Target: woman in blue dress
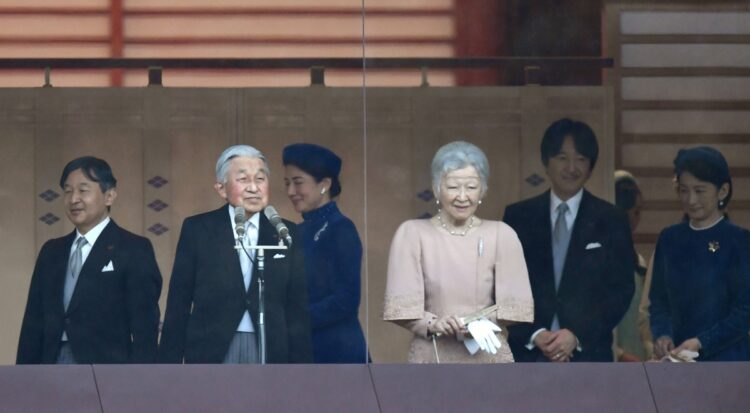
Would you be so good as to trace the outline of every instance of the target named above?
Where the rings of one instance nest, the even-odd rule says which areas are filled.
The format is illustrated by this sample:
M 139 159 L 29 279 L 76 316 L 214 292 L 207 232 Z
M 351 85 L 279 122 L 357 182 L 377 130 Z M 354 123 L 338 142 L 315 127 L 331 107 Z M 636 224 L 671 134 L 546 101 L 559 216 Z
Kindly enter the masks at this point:
M 307 275 L 314 359 L 315 363 L 366 363 L 368 359 L 364 336 L 358 318 L 358 311 L 360 300 L 360 275 L 362 252 L 361 242 L 354 224 L 340 212 L 334 199 L 341 193 L 341 186 L 338 178 L 341 168 L 341 159 L 329 149 L 317 145 L 300 143 L 287 146 L 283 151 L 283 163 L 285 167 L 285 183 L 288 196 L 296 211 L 302 214 L 304 222 L 297 227 L 303 248 Z
M 685 350 L 699 352 L 698 361 L 750 360 L 750 249 L 750 232 L 732 223 L 724 213 L 732 194 L 732 184 L 727 163 L 721 153 L 710 147 L 703 146 L 680 150 L 674 162 L 677 191 L 687 219 L 663 230 L 658 241 L 654 258 L 653 279 L 650 294 L 650 322 L 654 340 L 654 353 L 659 358 Z

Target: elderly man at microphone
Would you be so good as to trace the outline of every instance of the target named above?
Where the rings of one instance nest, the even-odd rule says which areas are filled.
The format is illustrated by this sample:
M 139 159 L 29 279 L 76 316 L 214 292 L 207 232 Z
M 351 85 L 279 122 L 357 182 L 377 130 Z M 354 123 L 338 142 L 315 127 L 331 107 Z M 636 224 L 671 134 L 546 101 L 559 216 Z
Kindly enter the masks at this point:
M 217 161 L 215 190 L 227 204 L 216 210 L 189 217 L 183 223 L 173 268 L 159 350 L 161 363 L 210 363 L 249 364 L 260 363 L 260 330 L 264 323 L 267 363 L 306 363 L 312 360 L 306 281 L 302 252 L 294 243 L 295 225 L 280 218 L 273 207 L 268 205 L 270 171 L 265 156 L 255 148 L 243 144 L 226 148 Z M 259 316 L 259 250 L 262 246 L 287 248 L 264 250 L 264 316 Z

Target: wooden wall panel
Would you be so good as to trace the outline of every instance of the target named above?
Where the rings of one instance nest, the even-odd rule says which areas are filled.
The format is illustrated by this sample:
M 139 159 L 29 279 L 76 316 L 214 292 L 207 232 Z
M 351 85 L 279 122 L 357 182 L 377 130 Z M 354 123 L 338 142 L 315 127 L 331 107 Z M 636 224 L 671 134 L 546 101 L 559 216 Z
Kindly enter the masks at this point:
M 0 158 L 0 202 L 3 206 L 0 216 L 0 304 L 0 327 L 4 333 L 0 335 L 0 364 L 9 364 L 15 362 L 15 353 L 32 270 L 37 251 L 34 242 L 34 228 L 38 218 L 35 209 L 35 200 L 38 199 L 35 185 L 34 134 L 33 125 L 35 118 L 33 97 L 26 93 L 15 91 L 0 90 L 0 123 L 2 127 Z
M 12 363 L 33 263 L 41 244 L 49 238 L 62 236 L 73 229 L 65 217 L 57 181 L 63 165 L 73 157 L 89 154 L 107 158 L 120 182 L 113 217 L 127 229 L 147 236 L 153 243 L 164 280 L 161 308 L 163 312 L 173 257 L 183 218 L 223 204 L 213 188 L 215 161 L 222 150 L 235 143 L 249 143 L 267 153 L 271 169 L 271 202 L 286 216 L 299 222 L 284 192 L 281 150 L 288 144 L 302 141 L 322 144 L 332 148 L 343 157 L 341 208 L 356 224 L 366 248 L 361 317 L 375 362 L 405 361 L 409 333 L 380 320 L 388 252 L 393 234 L 402 221 L 435 212 L 434 200 L 429 197 L 430 184 L 429 165 L 437 147 L 458 137 L 474 142 L 486 152 L 491 162 L 490 191 L 478 214 L 486 219 L 500 219 L 504 205 L 546 188 L 544 182 L 535 187 L 525 180 L 532 169 L 543 175 L 538 152 L 539 139 L 548 122 L 565 115 L 589 121 L 599 134 L 602 153 L 589 189 L 606 198 L 611 194 L 612 136 L 607 113 L 611 93 L 605 88 L 413 88 L 367 89 L 366 103 L 362 88 L 307 88 L 213 89 L 146 88 L 140 89 L 34 89 L 0 90 L 0 126 L 7 132 L 2 138 L 5 177 L 20 177 L 0 181 L 0 196 L 13 208 L 0 216 L 3 267 L 0 271 L 0 297 L 6 315 L 0 321 L 8 333 L 0 341 L 0 363 Z M 47 225 L 38 218 L 53 213 L 58 220 Z M 59 195 L 48 202 L 39 196 L 49 190 Z
M 431 190 L 430 164 L 435 152 L 441 145 L 459 139 L 470 141 L 484 150 L 490 162 L 489 192 L 478 212 L 481 218 L 499 220 L 506 205 L 548 189 L 545 181 L 533 185 L 525 179 L 534 174 L 539 178 L 545 177 L 539 151 L 540 138 L 550 122 L 566 116 L 587 121 L 598 134 L 601 151 L 600 159 L 588 188 L 598 195 L 611 199 L 614 154 L 612 141 L 611 92 L 605 87 L 555 87 L 541 88 L 532 86 L 516 88 L 413 89 L 408 93 L 385 89 L 368 90 L 367 98 L 368 166 L 368 215 L 367 219 L 369 274 L 369 341 L 373 358 L 377 362 L 402 362 L 406 360 L 411 335 L 404 329 L 380 320 L 387 268 L 387 258 L 392 237 L 397 227 L 405 220 L 435 214 L 434 198 L 420 196 Z M 410 122 L 397 123 L 411 114 Z

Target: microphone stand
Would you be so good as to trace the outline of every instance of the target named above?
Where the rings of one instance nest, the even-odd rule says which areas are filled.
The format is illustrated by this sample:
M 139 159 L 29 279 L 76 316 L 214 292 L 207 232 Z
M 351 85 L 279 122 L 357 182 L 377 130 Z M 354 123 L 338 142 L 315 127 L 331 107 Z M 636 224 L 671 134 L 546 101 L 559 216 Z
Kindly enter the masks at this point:
M 247 247 L 248 249 L 257 251 L 258 275 L 257 273 L 259 287 L 258 296 L 258 309 L 259 313 L 258 318 L 259 350 L 259 354 L 260 364 L 266 364 L 266 340 L 265 319 L 264 296 L 264 283 L 265 253 L 266 250 L 288 250 L 288 248 L 281 239 L 278 245 L 259 245 Z M 235 249 L 242 248 L 247 255 L 247 251 L 240 241 L 239 246 L 235 246 Z

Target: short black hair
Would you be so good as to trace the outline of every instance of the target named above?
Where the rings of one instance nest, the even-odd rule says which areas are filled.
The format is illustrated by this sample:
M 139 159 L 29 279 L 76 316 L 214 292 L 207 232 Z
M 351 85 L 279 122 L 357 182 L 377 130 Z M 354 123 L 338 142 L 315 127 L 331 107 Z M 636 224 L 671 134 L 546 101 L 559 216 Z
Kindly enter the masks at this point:
M 567 118 L 563 118 L 552 123 L 545 131 L 541 144 L 541 155 L 543 164 L 546 167 L 550 158 L 559 154 L 565 138 L 569 136 L 572 138 L 577 152 L 590 160 L 590 170 L 593 170 L 597 160 L 599 150 L 596 136 L 592 129 L 585 123 Z
M 69 175 L 73 172 L 80 169 L 86 177 L 90 180 L 98 183 L 100 188 L 103 193 L 108 190 L 116 187 L 117 181 L 112 172 L 110 165 L 104 160 L 91 156 L 85 156 L 71 160 L 64 168 L 60 180 L 60 187 L 64 188 L 65 183 Z

